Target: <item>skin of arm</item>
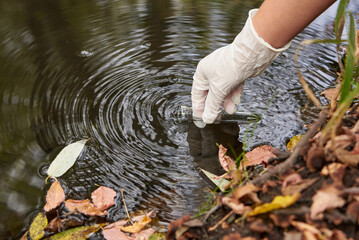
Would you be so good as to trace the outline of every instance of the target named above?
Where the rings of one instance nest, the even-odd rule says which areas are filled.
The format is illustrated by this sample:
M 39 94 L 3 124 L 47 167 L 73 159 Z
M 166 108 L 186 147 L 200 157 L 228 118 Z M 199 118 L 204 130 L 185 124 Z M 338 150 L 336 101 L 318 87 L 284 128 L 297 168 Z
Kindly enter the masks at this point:
M 253 26 L 259 36 L 273 47 L 278 48 L 282 47 L 292 39 L 308 25 L 318 16 L 333 4 L 337 0 L 265 0 L 255 15 L 252 20 Z

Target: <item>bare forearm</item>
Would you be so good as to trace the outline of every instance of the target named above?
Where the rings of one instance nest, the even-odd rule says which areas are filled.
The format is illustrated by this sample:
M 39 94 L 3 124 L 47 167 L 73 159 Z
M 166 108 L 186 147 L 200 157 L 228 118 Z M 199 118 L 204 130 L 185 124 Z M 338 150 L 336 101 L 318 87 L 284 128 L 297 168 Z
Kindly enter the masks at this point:
M 337 0 L 265 0 L 254 17 L 253 18 L 253 25 L 258 35 L 272 46 L 272 47 L 279 48 L 286 44 L 308 25 L 318 16 L 334 3 Z

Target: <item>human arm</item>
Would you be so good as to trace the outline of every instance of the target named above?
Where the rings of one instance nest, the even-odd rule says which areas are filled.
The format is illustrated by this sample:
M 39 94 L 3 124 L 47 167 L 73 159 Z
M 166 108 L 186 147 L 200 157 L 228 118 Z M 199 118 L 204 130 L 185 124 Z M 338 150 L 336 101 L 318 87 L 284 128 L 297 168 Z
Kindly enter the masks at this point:
M 206 123 L 212 123 L 217 120 L 222 107 L 229 113 L 233 113 L 236 109 L 236 105 L 240 103 L 241 96 L 245 79 L 260 75 L 273 60 L 283 51 L 289 47 L 290 40 L 294 37 L 313 20 L 332 4 L 336 1 L 332 0 L 266 0 L 262 5 L 258 11 L 254 10 L 250 11 L 246 24 L 231 44 L 218 49 L 200 61 L 195 72 L 192 90 L 192 100 L 193 116 L 198 119 L 202 120 Z

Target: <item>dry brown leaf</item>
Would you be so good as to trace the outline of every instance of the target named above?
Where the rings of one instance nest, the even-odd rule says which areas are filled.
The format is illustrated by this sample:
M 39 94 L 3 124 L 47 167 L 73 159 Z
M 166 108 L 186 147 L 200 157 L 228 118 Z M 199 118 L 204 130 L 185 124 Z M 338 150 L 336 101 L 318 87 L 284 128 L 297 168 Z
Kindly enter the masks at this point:
M 271 213 L 269 217 L 271 218 L 275 225 L 275 226 L 283 228 L 288 228 L 293 220 L 295 219 L 295 215 L 289 215 L 279 214 L 275 214 Z
M 335 155 L 337 156 L 338 160 L 346 164 L 348 164 L 352 166 L 357 167 L 359 163 L 359 142 L 357 142 L 353 150 L 349 151 L 347 151 L 344 149 L 335 149 Z
M 255 232 L 265 233 L 269 233 L 270 232 L 273 230 L 273 224 L 269 223 L 264 223 L 262 219 L 259 218 L 250 224 L 250 229 Z
M 131 226 L 125 226 L 127 227 L 121 226 L 119 227 L 122 231 L 130 233 L 137 233 L 141 231 L 145 226 L 151 222 L 151 220 L 148 216 L 144 216 L 144 217 L 140 222 L 136 222 Z
M 258 192 L 261 189 L 253 184 L 249 183 L 249 184 L 244 185 L 237 188 L 235 190 L 232 194 L 232 196 L 233 198 L 238 200 L 242 198 L 244 196 L 250 193 Z
M 107 187 L 101 186 L 92 192 L 91 196 L 94 206 L 100 210 L 105 210 L 114 205 L 115 203 L 114 199 L 116 196 L 116 192 L 112 189 Z
M 283 195 L 291 195 L 297 192 L 301 193 L 300 192 L 306 189 L 313 184 L 318 180 L 318 178 L 315 178 L 311 179 L 305 179 L 303 180 L 299 183 L 291 185 L 286 186 L 286 187 L 281 189 L 281 191 Z
M 104 227 L 105 229 L 114 228 L 120 228 L 118 227 L 126 225 L 128 221 L 126 220 L 121 220 L 117 221 L 108 225 Z
M 62 227 L 62 219 L 59 217 L 55 217 L 55 218 L 51 220 L 48 224 L 45 229 L 45 231 L 50 232 L 60 232 Z
M 220 163 L 224 170 L 227 171 L 236 170 L 236 165 L 234 161 L 228 156 L 226 155 L 227 149 L 221 144 L 219 147 L 218 158 L 219 156 Z
M 144 215 L 141 215 L 132 217 L 132 221 L 135 222 L 139 222 L 143 220 L 144 216 L 146 216 L 150 218 L 152 218 L 156 215 L 155 214 L 154 210 L 151 211 Z
M 127 235 L 118 228 L 104 228 L 102 231 L 102 233 L 104 236 L 106 240 L 131 240 Z
M 302 182 L 302 178 L 300 174 L 296 173 L 293 173 L 285 177 L 285 179 L 284 179 L 282 184 L 282 188 L 285 188 L 287 185 L 292 184 L 290 185 L 296 184 Z
M 312 240 L 323 239 L 322 233 L 316 228 L 313 226 L 302 222 L 292 221 L 292 225 L 297 228 L 297 229 L 301 231 L 305 238 L 304 239 L 308 240 Z
M 322 169 L 326 161 L 326 157 L 325 156 L 323 147 L 316 141 L 312 143 L 310 147 L 305 154 L 303 154 L 304 159 L 306 162 L 306 164 L 310 171 L 314 172 L 318 171 Z
M 65 205 L 68 209 L 69 211 L 73 212 L 77 210 L 78 211 L 86 215 L 94 216 L 98 216 L 107 215 L 107 211 L 106 210 L 104 211 L 97 209 L 93 203 L 91 203 L 89 199 L 81 200 L 76 200 L 70 199 L 65 201 Z
M 245 214 L 247 212 L 251 211 L 251 207 L 247 206 L 246 206 L 242 203 L 241 203 L 237 200 L 230 197 L 224 197 L 222 198 L 222 202 L 225 206 L 226 205 L 231 208 L 234 212 L 235 213 L 241 215 Z
M 135 240 L 145 240 L 149 239 L 150 236 L 154 233 L 155 233 L 155 230 L 152 228 L 148 228 L 150 229 L 143 230 L 138 233 L 135 233 L 131 235 L 131 238 Z
M 359 202 L 357 201 L 353 201 L 355 202 L 350 203 L 347 208 L 346 210 L 347 214 L 353 217 L 357 222 L 358 224 L 359 222 Z
M 241 240 L 244 238 L 242 238 L 240 233 L 231 233 L 226 235 L 225 235 L 222 240 Z M 254 237 L 253 239 L 255 239 Z
M 189 221 L 191 217 L 189 216 L 191 215 L 185 215 L 180 218 L 180 219 L 171 222 L 168 228 L 168 233 L 167 231 L 166 239 L 171 240 L 175 240 L 176 238 L 176 231 L 182 227 L 183 223 Z
M 331 88 L 327 89 L 320 93 L 322 94 L 319 95 L 325 95 L 323 96 L 329 100 L 334 100 L 334 98 L 336 98 L 335 100 L 339 100 L 339 96 L 338 92 L 340 91 L 340 85 L 338 84 L 335 88 Z
M 65 199 L 65 194 L 63 189 L 60 184 L 56 179 L 52 184 L 47 193 L 46 198 L 46 203 L 44 207 L 44 210 L 47 212 L 52 210 L 59 206 Z
M 328 209 L 333 209 L 338 207 L 342 207 L 345 203 L 345 200 L 341 197 L 339 196 L 340 192 L 334 185 L 330 185 L 330 186 L 325 187 L 318 191 L 312 198 L 313 202 L 310 209 L 311 213 L 310 215 L 311 219 L 315 220 L 317 219 L 321 219 L 321 213 Z
M 251 151 L 246 153 L 245 156 L 246 161 L 245 162 L 245 166 L 255 165 L 264 163 L 267 164 L 270 159 L 275 158 L 277 157 L 275 153 L 275 152 L 279 152 L 278 150 L 268 145 L 263 145 L 256 148 Z

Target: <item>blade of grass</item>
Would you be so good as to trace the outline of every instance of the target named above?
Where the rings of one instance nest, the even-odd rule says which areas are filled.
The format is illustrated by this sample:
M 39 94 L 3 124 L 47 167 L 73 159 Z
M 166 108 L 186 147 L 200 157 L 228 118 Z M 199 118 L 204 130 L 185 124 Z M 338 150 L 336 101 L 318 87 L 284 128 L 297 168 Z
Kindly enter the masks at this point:
M 355 24 L 353 15 L 350 11 L 349 15 L 350 17 L 350 26 L 348 36 L 348 45 L 345 60 L 345 67 L 343 81 L 341 91 L 341 95 L 339 103 L 342 104 L 344 100 L 350 92 L 353 79 L 352 79 L 354 67 L 355 57 L 355 36 L 356 38 L 355 31 Z

